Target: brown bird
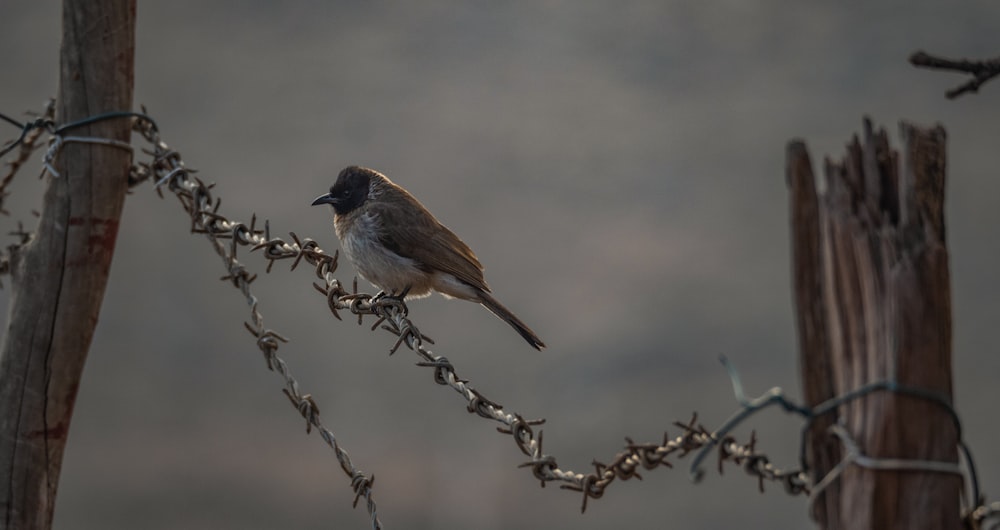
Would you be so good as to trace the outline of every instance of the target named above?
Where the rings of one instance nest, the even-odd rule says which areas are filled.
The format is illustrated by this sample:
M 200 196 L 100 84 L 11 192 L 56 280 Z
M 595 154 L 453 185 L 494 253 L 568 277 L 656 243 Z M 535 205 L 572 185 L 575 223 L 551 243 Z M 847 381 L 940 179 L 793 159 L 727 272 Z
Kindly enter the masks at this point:
M 540 350 L 546 346 L 535 333 L 508 309 L 492 296 L 483 274 L 484 268 L 470 248 L 457 236 L 440 222 L 411 194 L 375 170 L 351 165 L 341 171 L 329 193 L 316 198 L 311 205 L 329 204 L 333 207 L 335 229 L 344 251 L 359 274 L 390 296 L 400 298 L 420 298 L 436 291 L 449 298 L 453 297 L 478 303 L 509 324 L 533 347 Z

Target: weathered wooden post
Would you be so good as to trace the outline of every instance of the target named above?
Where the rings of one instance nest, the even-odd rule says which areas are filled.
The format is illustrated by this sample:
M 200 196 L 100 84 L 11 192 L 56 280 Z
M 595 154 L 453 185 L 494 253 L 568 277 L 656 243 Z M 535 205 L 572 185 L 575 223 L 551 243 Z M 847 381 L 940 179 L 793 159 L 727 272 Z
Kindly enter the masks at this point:
M 952 400 L 950 283 L 944 221 L 945 131 L 939 126 L 928 129 L 902 123 L 903 152 L 891 151 L 885 130 L 874 132 L 866 119 L 863 144 L 855 136 L 840 164 L 827 160 L 824 165 L 825 190 L 819 194 L 804 142 L 792 141 L 787 149 L 787 173 L 791 210 L 794 289 L 799 335 L 801 377 L 806 404 L 813 405 L 874 382 L 890 381 Z M 831 426 L 840 423 L 865 457 L 911 461 L 958 462 L 958 430 L 947 408 L 929 398 L 882 389 L 851 401 L 812 424 L 808 436 L 807 458 L 814 481 L 822 479 L 846 455 L 842 442 L 828 431 Z M 938 471 L 889 469 L 875 470 L 852 464 L 816 498 L 812 515 L 824 529 L 960 529 L 960 475 Z
M 54 161 L 60 177 L 48 177 L 41 218 L 33 240 L 12 254 L 12 294 L 8 327 L 0 354 L 0 469 L 0 529 L 50 529 L 62 460 L 80 379 L 101 306 L 115 244 L 132 155 L 120 147 L 66 141 Z M 60 80 L 56 121 L 63 124 L 111 111 L 131 110 L 134 75 L 135 0 L 64 0 Z M 79 127 L 66 133 L 73 136 L 107 138 L 127 142 L 130 136 L 131 120 L 121 118 Z

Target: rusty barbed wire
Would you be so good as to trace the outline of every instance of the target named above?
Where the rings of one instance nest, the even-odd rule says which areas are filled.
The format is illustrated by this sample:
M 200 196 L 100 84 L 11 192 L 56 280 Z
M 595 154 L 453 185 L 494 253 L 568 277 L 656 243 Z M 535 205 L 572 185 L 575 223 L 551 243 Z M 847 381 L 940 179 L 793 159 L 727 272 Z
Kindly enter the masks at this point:
M 593 462 L 594 472 L 581 473 L 559 468 L 555 457 L 543 453 L 542 446 L 542 431 L 535 432 L 533 427 L 544 423 L 543 419 L 527 420 L 519 414 L 505 411 L 501 405 L 486 397 L 458 375 L 450 361 L 434 354 L 422 345 L 427 340 L 408 318 L 405 303 L 395 299 L 384 297 L 374 300 L 371 295 L 358 293 L 356 289 L 349 291 L 332 275 L 325 275 L 326 286 L 314 285 L 318 291 L 326 296 L 329 307 L 336 318 L 341 319 L 339 311 L 346 310 L 360 317 L 373 314 L 377 319 L 372 329 L 379 327 L 395 335 L 397 339 L 390 349 L 391 355 L 403 344 L 421 358 L 417 365 L 433 369 L 435 383 L 451 387 L 467 401 L 467 411 L 500 423 L 499 432 L 511 435 L 518 449 L 530 459 L 519 466 L 529 468 L 542 485 L 552 481 L 562 482 L 561 488 L 583 493 L 581 511 L 585 511 L 588 499 L 601 498 L 606 488 L 617 479 L 641 478 L 637 471 L 639 467 L 654 469 L 660 466 L 672 467 L 667 458 L 671 456 L 682 457 L 693 451 L 712 446 L 717 448 L 719 473 L 727 461 L 739 465 L 749 474 L 757 478 L 761 492 L 765 481 L 780 482 L 787 493 L 794 495 L 808 493 L 808 478 L 798 470 L 782 471 L 771 464 L 767 456 L 756 452 L 756 437 L 752 435 L 749 443 L 741 444 L 732 436 L 720 437 L 696 422 L 696 416 L 688 423 L 675 423 L 683 432 L 672 439 L 665 433 L 662 443 L 637 443 L 627 437 L 625 450 L 615 455 L 609 463 Z
M 532 426 L 543 424 L 544 420 L 526 420 L 518 414 L 505 412 L 499 404 L 485 397 L 457 375 L 453 366 L 446 358 L 436 356 L 422 345 L 428 340 L 409 319 L 405 302 L 391 298 L 374 298 L 370 295 L 357 292 L 357 283 L 350 292 L 331 274 L 323 274 L 326 286 L 314 284 L 315 289 L 327 297 L 328 306 L 336 318 L 341 319 L 339 311 L 348 310 L 359 317 L 359 325 L 364 315 L 374 315 L 377 319 L 371 330 L 380 326 L 397 337 L 389 352 L 393 354 L 404 344 L 421 358 L 418 366 L 434 368 L 434 382 L 451 387 L 466 399 L 468 412 L 502 423 L 499 432 L 512 435 L 518 448 L 531 459 L 519 467 L 529 467 L 543 486 L 550 481 L 565 482 L 560 487 L 584 493 L 581 511 L 586 509 L 588 499 L 601 497 L 606 487 L 616 479 L 640 478 L 637 472 L 639 464 L 648 469 L 670 464 L 664 459 L 673 454 L 682 457 L 693 451 L 699 451 L 691 467 L 691 476 L 696 482 L 702 477 L 701 462 L 714 448 L 718 453 L 718 472 L 722 472 L 724 462 L 731 461 L 742 466 L 747 473 L 758 478 L 759 489 L 763 491 L 765 481 L 780 482 L 789 495 L 807 494 L 814 500 L 811 489 L 818 486 L 821 490 L 840 473 L 829 474 L 822 484 L 813 484 L 806 467 L 804 429 L 800 450 L 800 469 L 781 470 L 774 467 L 766 456 L 755 452 L 755 435 L 747 444 L 740 444 L 728 433 L 756 412 L 772 405 L 778 405 L 787 412 L 801 415 L 808 422 L 843 404 L 873 392 L 887 391 L 910 395 L 936 403 L 945 408 L 954 421 L 959 433 L 959 447 L 967 465 L 968 478 L 975 500 L 980 496 L 972 454 L 961 438 L 961 423 L 957 413 L 949 401 L 934 393 L 888 381 L 875 382 L 810 408 L 794 403 L 777 387 L 757 399 L 746 398 L 736 369 L 723 357 L 723 362 L 730 374 L 734 392 L 741 409 L 713 433 L 694 421 L 674 424 L 683 428 L 683 434 L 670 440 L 665 433 L 662 444 L 637 444 L 627 437 L 626 450 L 617 454 L 609 465 L 594 461 L 595 472 L 586 474 L 560 469 L 554 457 L 542 453 L 542 431 L 535 436 Z M 876 458 L 866 456 L 855 450 L 844 464 L 889 469 L 908 469 L 963 474 L 957 464 L 930 461 Z M 976 513 L 983 500 L 979 499 L 966 513 Z M 287 244 L 276 238 L 269 243 L 280 247 Z
M 602 497 L 606 488 L 617 479 L 639 478 L 638 467 L 653 469 L 662 465 L 672 467 L 666 458 L 673 455 L 683 457 L 692 451 L 710 446 L 717 446 L 720 474 L 724 462 L 733 462 L 758 479 L 761 492 L 765 481 L 781 482 L 790 495 L 808 493 L 808 480 L 799 470 L 783 471 L 774 467 L 766 456 L 755 451 L 756 438 L 752 436 L 749 443 L 740 444 L 731 436 L 719 437 L 694 421 L 675 424 L 682 428 L 682 434 L 672 439 L 665 434 L 661 444 L 638 444 L 626 437 L 626 449 L 616 454 L 609 464 L 594 462 L 595 471 L 585 474 L 559 468 L 555 458 L 542 452 L 542 431 L 535 432 L 533 427 L 545 423 L 543 419 L 527 420 L 519 414 L 505 411 L 501 405 L 485 396 L 457 374 L 449 359 L 434 354 L 424 346 L 425 342 L 433 344 L 409 318 L 406 304 L 397 298 L 378 297 L 358 292 L 356 279 L 349 291 L 333 274 L 333 270 L 316 269 L 324 284 L 312 284 L 326 298 L 327 305 L 334 317 L 343 321 L 339 311 L 348 311 L 357 316 L 360 325 L 366 315 L 377 318 L 371 329 L 381 328 L 397 337 L 389 351 L 392 356 L 403 344 L 421 358 L 417 365 L 433 369 L 435 382 L 452 388 L 465 399 L 467 412 L 501 423 L 497 431 L 513 436 L 515 445 L 531 460 L 520 465 L 531 470 L 542 486 L 551 481 L 563 482 L 561 488 L 584 493 L 580 511 L 586 511 L 588 500 Z M 294 250 L 304 248 L 293 233 L 296 244 L 291 244 L 279 238 L 271 238 L 253 249 L 265 249 L 264 257 L 269 260 L 268 271 L 277 259 L 294 259 L 293 268 L 303 256 Z M 322 251 L 311 238 L 307 249 L 312 252 Z
M 280 374 L 285 382 L 284 394 L 306 421 L 307 434 L 315 429 L 324 441 L 332 448 L 341 467 L 351 480 L 351 487 L 355 493 L 354 506 L 363 498 L 374 530 L 382 529 L 373 495 L 374 478 L 357 469 L 332 432 L 321 423 L 319 407 L 310 394 L 303 394 L 285 362 L 277 353 L 279 345 L 289 339 L 264 326 L 263 317 L 258 309 L 258 299 L 251 292 L 250 285 L 255 278 L 237 258 L 237 247 L 250 245 L 257 248 L 268 243 L 269 237 L 267 226 L 264 231 L 256 229 L 256 217 L 252 218 L 250 225 L 230 220 L 218 212 L 222 200 L 212 197 L 211 188 L 194 175 L 194 171 L 186 168 L 180 154 L 161 140 L 158 130 L 151 121 L 137 118 L 133 128 L 152 145 L 152 150 L 145 151 L 153 157 L 151 162 L 138 164 L 133 169 L 129 183 L 136 184 L 152 178 L 156 179 L 155 190 L 161 195 L 164 187 L 175 195 L 190 216 L 192 232 L 205 234 L 223 261 L 229 273 L 221 279 L 230 281 L 245 296 L 250 307 L 251 322 L 244 322 L 245 327 L 255 337 L 258 347 L 264 355 L 268 368 Z M 317 267 L 317 272 L 330 273 L 337 268 L 337 255 L 327 255 L 310 240 L 299 240 L 293 233 L 294 245 L 270 245 L 268 255 L 271 260 L 294 256 L 293 268 L 303 259 Z
M 318 406 L 309 394 L 302 394 L 286 363 L 276 352 L 280 343 L 288 340 L 276 332 L 264 327 L 262 314 L 258 311 L 258 300 L 248 288 L 255 278 L 236 258 L 238 245 L 260 244 L 263 240 L 253 218 L 250 226 L 231 222 L 217 212 L 222 201 L 212 199 L 211 186 L 192 176 L 194 172 L 185 168 L 179 154 L 161 141 L 156 125 L 147 115 L 128 111 L 110 112 L 86 118 L 58 127 L 53 122 L 54 101 L 50 101 L 46 116 L 24 125 L 1 114 L 4 120 L 22 129 L 21 135 L 4 147 L 1 156 L 20 146 L 19 157 L 10 164 L 12 169 L 0 183 L 0 211 L 2 211 L 3 188 L 11 181 L 18 168 L 29 159 L 43 131 L 52 136 L 43 163 L 46 171 L 56 178 L 60 177 L 52 163 L 64 142 L 96 143 L 131 150 L 131 144 L 114 140 L 92 137 L 64 136 L 65 131 L 102 120 L 127 117 L 133 119 L 134 130 L 143 136 L 154 148 L 146 154 L 152 155 L 152 162 L 133 165 L 129 175 L 130 188 L 152 177 L 159 178 L 155 188 L 162 198 L 161 184 L 167 183 L 191 217 L 191 232 L 205 234 L 226 265 L 229 273 L 221 279 L 232 281 L 234 286 L 242 292 L 251 308 L 251 323 L 244 322 L 245 327 L 257 340 L 257 345 L 264 354 L 269 369 L 282 375 L 285 381 L 283 392 L 307 422 L 307 434 L 315 427 L 326 443 L 332 447 L 343 470 L 351 479 L 351 486 L 355 493 L 354 506 L 364 497 L 375 530 L 382 528 L 372 494 L 373 479 L 355 468 L 346 452 L 341 448 L 332 432 L 320 423 Z M 310 252 L 316 246 L 303 242 L 304 249 L 297 247 L 298 255 L 327 270 L 336 269 L 336 257 L 324 256 L 322 251 Z M 10 273 L 12 253 L 31 238 L 19 222 L 17 231 L 11 233 L 20 236 L 22 243 L 8 247 L 8 252 L 0 254 L 0 274 Z M 219 240 L 230 238 L 232 245 L 225 245 Z
M 595 472 L 581 473 L 559 468 L 554 457 L 542 452 L 542 432 L 532 428 L 545 422 L 541 419 L 526 419 L 519 414 L 508 412 L 499 404 L 485 396 L 457 374 L 454 367 L 447 358 L 435 355 L 423 345 L 433 343 L 408 317 L 406 303 L 391 297 L 378 297 L 358 292 L 356 279 L 349 291 L 335 276 L 337 253 L 327 255 L 312 238 L 301 239 L 291 232 L 292 242 L 271 235 L 267 223 L 263 232 L 255 230 L 256 218 L 252 219 L 250 226 L 230 220 L 218 213 L 220 200 L 211 198 L 210 186 L 204 184 L 185 167 L 178 154 L 160 141 L 154 130 L 137 122 L 137 128 L 154 147 L 154 163 L 134 172 L 131 181 L 136 184 L 155 177 L 157 193 L 165 186 L 176 194 L 192 218 L 192 231 L 208 234 L 222 255 L 223 246 L 217 239 L 228 238 L 232 241 L 227 254 L 235 256 L 237 245 L 251 246 L 251 251 L 262 250 L 269 273 L 277 260 L 290 260 L 293 271 L 303 260 L 313 266 L 321 284 L 314 283 L 315 289 L 326 297 L 328 307 L 335 318 L 342 319 L 340 311 L 348 311 L 357 316 L 360 325 L 368 314 L 376 318 L 370 329 L 383 329 L 397 337 L 389 352 L 391 356 L 403 345 L 421 357 L 417 365 L 433 369 L 435 382 L 452 388 L 465 399 L 467 412 L 501 423 L 498 431 L 512 436 L 519 450 L 530 459 L 519 467 L 529 468 L 542 485 L 551 481 L 562 482 L 561 488 L 581 492 L 583 496 L 581 511 L 586 509 L 588 499 L 601 497 L 605 489 L 616 479 L 626 480 L 638 476 L 637 468 L 653 469 L 662 465 L 670 466 L 666 459 L 674 454 L 680 457 L 710 444 L 718 446 L 720 473 L 724 461 L 733 462 L 758 479 L 761 491 L 764 481 L 782 482 L 789 493 L 800 494 L 808 491 L 807 483 L 799 471 L 782 471 L 774 467 L 765 455 L 755 452 L 755 436 L 745 445 L 728 436 L 721 440 L 696 422 L 680 423 L 682 434 L 672 439 L 665 436 L 661 444 L 638 444 L 627 438 L 626 448 L 606 464 L 594 461 Z M 253 280 L 242 266 L 230 265 L 232 271 L 226 278 L 241 288 Z M 304 400 L 289 396 L 297 406 L 311 410 Z M 262 330 L 262 324 L 255 322 L 255 330 Z M 284 338 L 269 337 L 270 343 Z M 255 297 L 250 304 L 255 308 Z
M 313 285 L 326 298 L 329 311 L 339 320 L 343 310 L 357 316 L 360 325 L 368 314 L 376 318 L 371 330 L 380 328 L 396 336 L 389 355 L 393 355 L 403 344 L 421 359 L 416 365 L 432 369 L 435 383 L 450 387 L 465 399 L 467 412 L 501 423 L 496 430 L 512 436 L 517 447 L 530 459 L 519 466 L 530 469 L 543 488 L 547 482 L 561 482 L 560 488 L 582 493 L 581 512 L 586 510 L 588 500 L 601 498 L 607 487 L 616 480 L 642 479 L 638 468 L 650 470 L 663 466 L 672 467 L 670 456 L 678 459 L 697 451 L 691 466 L 691 476 L 697 481 L 702 475 L 700 464 L 714 449 L 719 474 L 728 461 L 757 479 L 761 493 L 765 482 L 778 482 L 789 495 L 807 494 L 812 499 L 841 474 L 836 469 L 814 485 L 806 467 L 804 452 L 800 452 L 800 469 L 782 470 L 771 464 L 767 456 L 756 451 L 756 434 L 752 432 L 747 443 L 739 443 L 729 432 L 754 413 L 774 404 L 809 421 L 853 399 L 879 390 L 903 393 L 931 400 L 946 407 L 961 433 L 961 422 L 949 401 L 923 390 L 905 387 L 886 381 L 873 383 L 811 408 L 793 403 L 777 387 L 752 400 L 745 396 L 736 370 L 724 359 L 740 409 L 716 431 L 709 431 L 693 416 L 689 422 L 674 422 L 681 434 L 672 438 L 665 432 L 661 443 L 637 443 L 627 436 L 625 448 L 606 464 L 595 460 L 590 474 L 560 469 L 555 458 L 542 452 L 542 429 L 535 430 L 545 419 L 528 419 L 507 411 L 459 377 L 449 359 L 434 354 L 424 346 L 434 343 L 411 322 L 405 302 L 391 297 L 375 297 L 358 291 L 356 278 L 349 291 L 335 276 L 338 254 L 329 255 L 313 240 L 290 233 L 291 242 L 271 236 L 268 222 L 261 231 L 254 215 L 249 225 L 231 220 L 219 213 L 221 200 L 212 196 L 212 186 L 195 176 L 195 170 L 186 168 L 180 154 L 161 141 L 156 125 L 143 114 L 124 112 L 89 118 L 48 132 L 54 135 L 67 128 L 111 117 L 132 116 L 135 130 L 154 147 L 144 151 L 152 157 L 152 162 L 135 164 L 129 177 L 131 187 L 153 178 L 155 191 L 162 197 L 164 187 L 175 195 L 190 216 L 191 232 L 205 234 L 225 264 L 228 274 L 222 277 L 243 293 L 251 309 L 251 321 L 243 324 L 255 338 L 269 368 L 283 376 L 285 383 L 283 392 L 306 421 L 307 434 L 314 428 L 333 450 L 344 472 L 351 478 L 355 506 L 363 496 L 374 528 L 381 528 L 372 494 L 374 479 L 356 469 L 333 435 L 320 421 L 319 408 L 310 394 L 303 394 L 276 349 L 288 339 L 265 327 L 256 300 L 249 287 L 256 277 L 236 258 L 238 246 L 249 246 L 251 251 L 261 250 L 269 273 L 277 260 L 289 260 L 293 271 L 303 261 L 311 265 L 321 282 Z M 845 430 L 833 433 L 851 450 L 839 469 L 855 464 L 878 469 L 915 469 L 962 474 L 955 463 L 873 458 L 862 454 Z M 976 505 L 962 516 L 967 527 L 979 530 L 987 520 L 1000 518 L 1000 503 L 987 504 L 979 495 L 971 453 L 959 437 Z M 9 262 L 0 254 L 0 275 L 9 269 Z M 18 142 L 33 144 L 38 139 L 23 133 Z M 19 226 L 17 233 L 24 243 L 31 236 Z M 19 161 L 22 165 L 34 149 L 30 149 Z
M 583 493 L 581 511 L 585 511 L 589 499 L 601 498 L 606 488 L 616 479 L 640 478 L 638 468 L 654 469 L 662 465 L 672 467 L 667 458 L 673 455 L 679 459 L 694 451 L 699 451 L 692 465 L 692 477 L 698 481 L 701 476 L 700 463 L 710 450 L 716 449 L 719 473 L 727 461 L 740 466 L 750 475 L 758 478 L 758 488 L 763 492 L 765 480 L 781 483 L 789 495 L 809 494 L 813 486 L 805 468 L 783 471 L 771 464 L 767 456 L 756 451 L 756 436 L 752 434 L 749 442 L 742 444 L 727 433 L 748 416 L 770 404 L 779 403 L 788 411 L 801 413 L 814 412 L 793 404 L 775 389 L 754 404 L 744 396 L 734 369 L 729 365 L 737 398 L 743 408 L 719 430 L 712 432 L 696 422 L 696 416 L 688 423 L 674 423 L 683 433 L 672 439 L 665 432 L 662 443 L 637 443 L 628 437 L 626 447 L 607 464 L 594 460 L 594 472 L 584 474 L 559 468 L 556 459 L 542 451 L 542 431 L 532 428 L 544 423 L 544 419 L 526 420 L 521 414 L 506 412 L 500 404 L 486 397 L 459 376 L 448 359 L 434 354 L 423 345 L 432 342 L 409 318 L 407 306 L 403 301 L 390 297 L 378 297 L 358 292 L 356 279 L 349 290 L 334 276 L 335 266 L 318 260 L 317 256 L 329 256 L 311 239 L 301 240 L 292 232 L 293 244 L 271 235 L 266 227 L 262 238 L 254 229 L 255 217 L 248 231 L 244 225 L 232 234 L 234 254 L 237 243 L 247 245 L 257 239 L 251 250 L 264 250 L 268 273 L 277 260 L 292 260 L 292 270 L 304 259 L 316 267 L 316 275 L 324 282 L 313 286 L 327 298 L 327 306 L 336 319 L 342 319 L 340 311 L 349 311 L 358 317 L 358 323 L 362 325 L 364 316 L 370 315 L 376 318 L 371 330 L 381 328 L 397 337 L 389 352 L 391 356 L 403 345 L 421 357 L 418 366 L 433 368 L 435 382 L 452 388 L 466 400 L 467 411 L 500 423 L 499 432 L 511 435 L 517 446 L 530 460 L 518 466 L 529 468 L 542 486 L 551 481 L 562 482 L 561 488 Z M 233 223 L 216 213 L 220 204 L 216 201 L 210 212 L 204 209 L 200 213 L 208 218 L 203 231 L 227 235 Z M 161 176 L 156 188 L 188 173 L 177 168 Z M 841 398 L 845 401 L 878 389 L 874 386 Z M 856 455 L 856 462 L 870 462 L 862 455 Z M 222 228 L 212 228 L 217 223 L 223 224 Z

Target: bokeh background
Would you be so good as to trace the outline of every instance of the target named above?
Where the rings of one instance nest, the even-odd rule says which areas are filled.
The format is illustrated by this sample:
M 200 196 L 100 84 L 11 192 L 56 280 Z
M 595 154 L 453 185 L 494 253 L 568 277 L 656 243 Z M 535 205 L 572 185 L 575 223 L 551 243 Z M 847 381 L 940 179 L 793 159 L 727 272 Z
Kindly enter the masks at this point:
M 790 288 L 788 211 L 782 158 L 787 140 L 806 138 L 815 162 L 839 154 L 866 114 L 895 134 L 898 120 L 945 124 L 949 133 L 948 230 L 953 278 L 956 398 L 987 496 L 1000 499 L 1000 454 L 995 417 L 1000 367 L 995 335 L 1000 304 L 996 151 L 1000 134 L 1000 84 L 987 85 L 981 94 L 947 102 L 942 93 L 963 79 L 911 68 L 905 58 L 917 48 L 952 56 L 995 56 L 1000 6 L 993 0 L 953 2 L 594 2 L 554 1 L 510 3 L 245 2 L 181 0 L 139 3 L 135 97 L 158 121 L 164 138 L 215 187 L 226 215 L 247 221 L 253 213 L 270 220 L 273 231 L 315 238 L 328 251 L 338 248 L 328 209 L 307 206 L 349 163 L 374 166 L 411 191 L 477 251 L 494 291 L 551 345 L 540 355 L 481 308 L 436 297 L 411 304 L 413 319 L 475 387 L 513 412 L 546 419 L 545 448 L 563 467 L 587 473 L 592 459 L 609 461 L 628 437 L 654 442 L 695 410 L 707 426 L 718 426 L 736 408 L 719 353 L 736 362 L 751 393 L 778 385 L 799 396 Z M 222 277 L 221 262 L 173 199 L 162 200 L 145 184 L 129 197 L 101 318 L 82 383 L 61 479 L 55 522 L 58 529 L 365 528 L 368 522 L 331 452 L 290 406 L 241 323 L 249 318 L 245 300 Z M 308 271 L 280 265 L 254 283 L 266 325 L 292 339 L 279 350 L 359 468 L 376 475 L 376 500 L 386 528 L 810 528 L 806 499 L 789 497 L 774 484 L 761 496 L 756 481 L 735 468 L 693 486 L 686 473 L 688 460 L 612 487 L 581 516 L 579 495 L 535 482 L 511 440 L 474 415 L 406 351 L 387 357 L 391 336 L 332 318 Z M 40 107 L 58 89 L 59 3 L 7 0 L 2 4 L 0 110 L 15 114 Z M 761 448 L 781 467 L 795 466 L 799 421 L 772 410 L 750 420 Z M 41 185 L 29 168 L 14 185 L 8 229 L 39 205 Z M 241 254 L 251 269 L 263 273 L 261 254 Z M 355 274 L 346 263 L 337 273 L 347 282 Z

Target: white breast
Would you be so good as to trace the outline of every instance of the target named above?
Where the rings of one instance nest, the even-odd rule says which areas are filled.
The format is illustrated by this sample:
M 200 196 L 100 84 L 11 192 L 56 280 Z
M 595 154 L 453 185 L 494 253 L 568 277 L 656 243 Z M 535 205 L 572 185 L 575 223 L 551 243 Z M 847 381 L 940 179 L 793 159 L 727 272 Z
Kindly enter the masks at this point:
M 337 223 L 338 232 L 344 251 L 360 275 L 388 294 L 398 294 L 409 287 L 408 298 L 422 297 L 430 294 L 431 284 L 430 275 L 419 269 L 413 259 L 400 256 L 387 248 L 378 240 L 378 220 L 373 214 L 365 212 L 355 217 L 352 224 Z

